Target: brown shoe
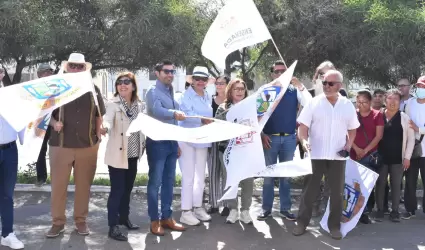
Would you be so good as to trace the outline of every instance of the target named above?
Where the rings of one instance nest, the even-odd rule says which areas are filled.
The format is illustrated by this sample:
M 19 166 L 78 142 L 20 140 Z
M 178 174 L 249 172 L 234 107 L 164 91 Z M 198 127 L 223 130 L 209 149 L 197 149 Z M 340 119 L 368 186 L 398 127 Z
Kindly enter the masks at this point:
M 75 228 L 78 234 L 84 236 L 86 236 L 90 234 L 89 228 L 88 227 L 86 223 L 84 222 L 80 222 L 82 223 L 76 223 Z
M 164 236 L 165 234 L 163 227 L 161 225 L 160 221 L 152 221 L 151 224 L 150 229 L 151 233 L 157 236 Z
M 49 238 L 55 238 L 59 236 L 59 235 L 65 231 L 65 226 L 63 225 L 52 225 L 50 229 L 46 234 L 46 237 Z
M 161 220 L 161 224 L 163 228 L 169 229 L 175 231 L 179 231 L 181 232 L 186 230 L 186 228 L 181 224 L 177 223 L 174 219 L 170 218 L 171 219 Z

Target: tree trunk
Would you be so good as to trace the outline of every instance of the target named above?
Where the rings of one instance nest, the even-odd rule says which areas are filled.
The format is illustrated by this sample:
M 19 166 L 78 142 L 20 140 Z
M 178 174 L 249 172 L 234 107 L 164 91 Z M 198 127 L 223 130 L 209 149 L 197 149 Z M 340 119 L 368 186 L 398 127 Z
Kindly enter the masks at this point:
M 11 78 L 10 80 L 10 76 L 6 69 L 5 70 L 5 76 L 3 79 L 3 84 L 5 87 L 8 86 L 18 83 L 20 83 L 22 78 L 22 73 L 23 69 L 27 66 L 26 61 L 26 56 L 21 56 L 21 58 L 15 58 L 16 62 L 15 73 L 12 80 Z

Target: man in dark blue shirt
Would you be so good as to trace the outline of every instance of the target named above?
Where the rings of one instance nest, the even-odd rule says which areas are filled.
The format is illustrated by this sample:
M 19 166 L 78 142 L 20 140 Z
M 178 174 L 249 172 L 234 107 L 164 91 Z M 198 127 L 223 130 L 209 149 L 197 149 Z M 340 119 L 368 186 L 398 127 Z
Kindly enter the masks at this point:
M 279 162 L 289 161 L 293 160 L 296 147 L 296 121 L 299 103 L 302 107 L 312 98 L 310 93 L 298 79 L 294 77 L 280 102 L 267 122 L 261 134 L 265 157 L 266 165 L 276 164 L 279 157 Z M 289 178 L 279 178 L 280 214 L 289 220 L 296 220 L 295 215 L 291 213 L 291 203 Z M 256 218 L 259 220 L 266 220 L 271 213 L 273 205 L 274 195 L 274 177 L 264 178 L 263 191 L 263 196 L 262 213 Z M 281 61 L 276 61 L 271 68 L 272 78 L 275 79 L 286 71 L 286 65 Z

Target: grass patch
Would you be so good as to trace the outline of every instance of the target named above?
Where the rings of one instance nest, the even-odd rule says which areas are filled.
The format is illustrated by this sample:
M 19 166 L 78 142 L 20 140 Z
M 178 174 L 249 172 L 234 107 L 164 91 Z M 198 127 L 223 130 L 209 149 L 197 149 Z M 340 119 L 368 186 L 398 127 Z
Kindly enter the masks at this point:
M 35 184 L 37 180 L 37 175 L 35 166 L 35 162 L 27 165 L 26 169 L 22 171 L 21 168 L 18 172 L 17 181 L 18 184 Z M 147 186 L 149 177 L 148 178 L 148 174 L 144 173 L 145 174 L 137 174 L 135 181 L 134 186 Z M 110 186 L 110 182 L 109 178 L 101 177 L 95 177 L 93 181 L 92 185 L 106 186 Z M 181 187 L 181 175 L 176 175 L 175 182 L 175 187 Z M 74 185 L 74 177 L 71 175 L 69 184 Z M 45 183 L 51 184 L 50 175 Z

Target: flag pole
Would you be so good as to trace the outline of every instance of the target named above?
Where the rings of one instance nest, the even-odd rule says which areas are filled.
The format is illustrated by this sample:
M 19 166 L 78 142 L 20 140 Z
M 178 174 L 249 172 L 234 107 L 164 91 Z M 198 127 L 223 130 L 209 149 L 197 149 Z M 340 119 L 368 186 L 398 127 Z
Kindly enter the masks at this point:
M 287 68 L 287 66 L 284 59 L 283 58 L 274 40 L 272 36 L 270 36 L 273 44 L 275 47 L 278 54 L 280 58 L 283 62 L 286 68 Z

